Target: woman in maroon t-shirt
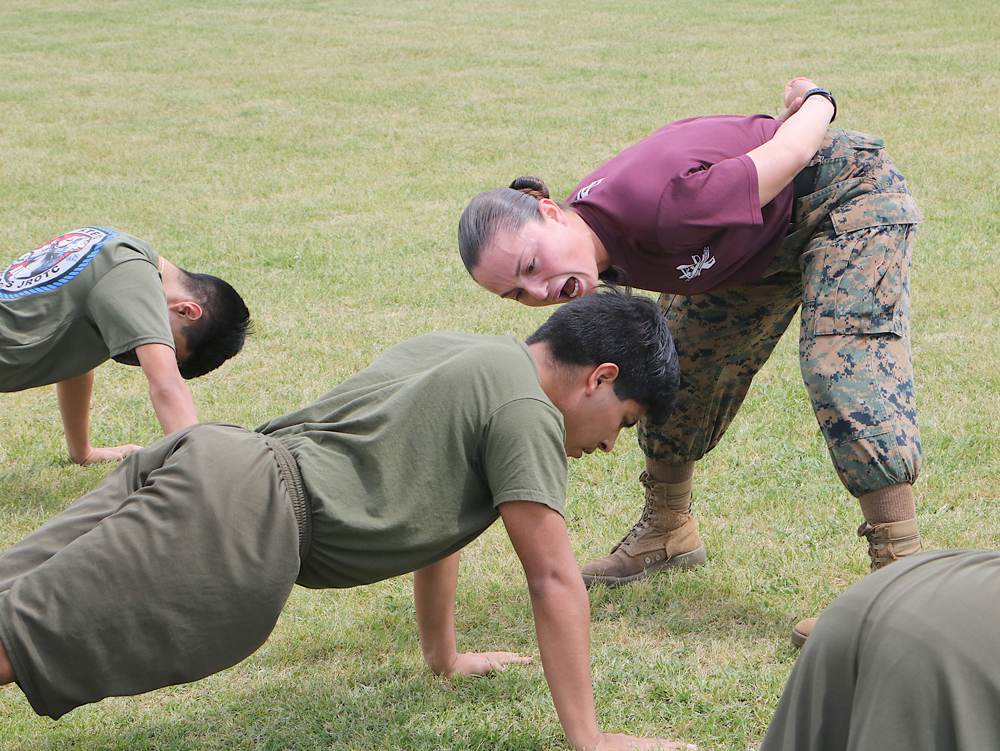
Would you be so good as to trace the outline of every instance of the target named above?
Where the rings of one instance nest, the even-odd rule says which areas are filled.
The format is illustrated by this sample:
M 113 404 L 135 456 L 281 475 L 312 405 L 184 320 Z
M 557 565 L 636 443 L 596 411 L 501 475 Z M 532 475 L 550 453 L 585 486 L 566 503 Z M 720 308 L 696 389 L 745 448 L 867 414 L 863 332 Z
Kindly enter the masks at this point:
M 902 177 L 885 154 L 880 138 L 828 128 L 837 111 L 832 94 L 801 77 L 785 85 L 784 110 L 776 120 L 762 115 L 702 117 L 672 123 L 608 161 L 581 181 L 564 205 L 553 201 L 538 178 L 519 178 L 510 187 L 481 193 L 467 206 L 459 225 L 459 248 L 470 275 L 487 290 L 528 305 L 556 304 L 593 291 L 603 279 L 663 293 L 660 302 L 674 337 L 682 369 L 682 386 L 673 420 L 667 425 L 640 424 L 639 440 L 646 457 L 646 506 L 640 519 L 607 556 L 583 567 L 587 583 L 623 584 L 665 568 L 698 566 L 707 560 L 690 508 L 694 463 L 716 445 L 737 412 L 754 377 L 801 306 L 800 360 L 803 376 L 838 476 L 860 503 L 865 522 L 857 534 L 868 537 L 873 569 L 921 549 L 912 486 L 919 470 L 920 450 L 910 361 L 908 273 L 914 228 L 922 219 Z M 793 641 L 804 641 L 813 619 L 796 626 Z

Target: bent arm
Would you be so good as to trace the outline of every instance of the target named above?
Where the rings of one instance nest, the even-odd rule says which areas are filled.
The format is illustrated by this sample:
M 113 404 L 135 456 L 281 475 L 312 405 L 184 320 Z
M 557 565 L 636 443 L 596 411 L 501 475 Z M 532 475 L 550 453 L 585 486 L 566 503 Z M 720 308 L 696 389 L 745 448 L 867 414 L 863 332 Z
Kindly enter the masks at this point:
M 795 108 L 798 99 L 815 85 L 810 79 L 798 78 L 789 83 L 785 91 L 785 105 L 794 111 L 777 131 L 772 139 L 749 152 L 748 156 L 753 160 L 758 176 L 759 200 L 762 207 L 771 202 L 809 162 L 821 146 L 834 112 L 833 104 L 823 96 L 813 96 Z
M 168 434 L 198 422 L 197 414 L 188 388 L 178 369 L 174 349 L 164 344 L 152 343 L 139 346 L 135 348 L 136 355 L 149 384 L 150 399 L 164 434 Z

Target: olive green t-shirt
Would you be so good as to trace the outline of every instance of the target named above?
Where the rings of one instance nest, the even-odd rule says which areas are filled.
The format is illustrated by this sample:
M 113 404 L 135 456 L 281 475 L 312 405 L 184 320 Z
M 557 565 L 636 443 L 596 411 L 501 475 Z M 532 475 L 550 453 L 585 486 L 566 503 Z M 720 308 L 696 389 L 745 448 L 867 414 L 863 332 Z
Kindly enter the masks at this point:
M 58 382 L 84 374 L 112 357 L 130 364 L 138 364 L 132 351 L 142 344 L 159 343 L 175 347 L 168 317 L 166 298 L 158 268 L 159 256 L 147 242 L 113 229 L 90 227 L 67 233 L 18 258 L 0 276 L 0 391 L 11 392 Z
M 563 417 L 542 391 L 536 364 L 527 346 L 513 336 L 504 337 L 437 332 L 389 348 L 368 367 L 304 409 L 267 422 L 256 430 L 276 437 L 294 454 L 313 505 L 312 549 L 304 563 L 297 583 L 310 587 L 349 587 L 377 581 L 426 567 L 450 555 L 477 537 L 499 517 L 498 504 L 518 500 L 542 503 L 563 514 L 565 505 L 567 470 Z

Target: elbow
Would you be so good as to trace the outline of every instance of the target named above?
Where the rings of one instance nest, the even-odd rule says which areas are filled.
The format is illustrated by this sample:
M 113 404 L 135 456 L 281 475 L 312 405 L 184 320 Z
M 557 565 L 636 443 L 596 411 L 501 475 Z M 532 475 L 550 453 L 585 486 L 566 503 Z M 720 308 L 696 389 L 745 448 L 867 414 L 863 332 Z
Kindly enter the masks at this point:
M 552 598 L 563 597 L 569 594 L 582 594 L 586 597 L 586 590 L 580 573 L 575 567 L 571 570 L 561 568 L 548 570 L 541 572 L 534 572 L 527 580 L 529 595 L 532 601 L 542 601 Z
M 181 380 L 174 382 L 150 384 L 149 389 L 150 398 L 154 404 L 166 404 L 175 403 L 190 396 L 186 384 Z

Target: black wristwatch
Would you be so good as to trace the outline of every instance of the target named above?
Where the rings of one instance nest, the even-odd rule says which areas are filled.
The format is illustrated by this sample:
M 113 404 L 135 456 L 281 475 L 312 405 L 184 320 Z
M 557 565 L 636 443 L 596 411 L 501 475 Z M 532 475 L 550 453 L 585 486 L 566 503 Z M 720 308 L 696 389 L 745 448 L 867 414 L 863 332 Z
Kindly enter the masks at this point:
M 837 113 L 837 104 L 834 95 L 828 89 L 816 87 L 809 90 L 802 97 L 803 105 L 808 98 L 814 95 L 818 95 L 824 97 L 833 105 L 834 111 L 830 121 L 831 123 L 836 119 Z

